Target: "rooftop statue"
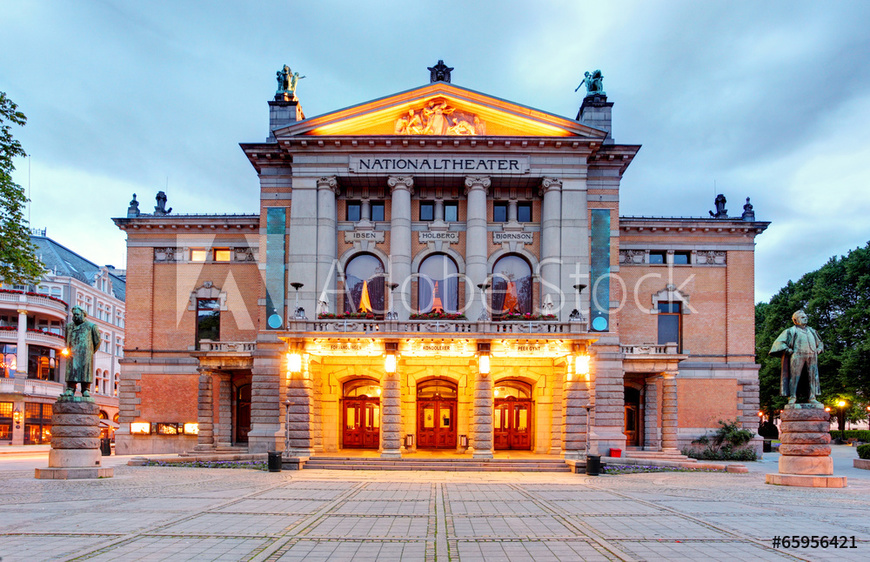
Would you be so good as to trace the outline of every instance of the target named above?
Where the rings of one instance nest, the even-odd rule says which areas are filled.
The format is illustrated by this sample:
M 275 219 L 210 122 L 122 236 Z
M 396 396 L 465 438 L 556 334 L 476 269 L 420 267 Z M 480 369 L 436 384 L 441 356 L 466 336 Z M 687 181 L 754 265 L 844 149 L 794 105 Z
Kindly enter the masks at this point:
M 297 86 L 299 80 L 305 78 L 305 76 L 300 76 L 298 72 L 293 73 L 288 65 L 284 65 L 283 68 L 276 73 L 276 77 L 278 84 L 278 88 L 276 92 L 276 99 L 280 99 L 282 98 L 288 101 L 296 100 L 296 96 L 295 94 Z
M 455 68 L 451 67 L 447 67 L 442 60 L 438 60 L 438 63 L 433 67 L 426 67 L 430 72 L 430 83 L 441 81 L 449 83 L 451 82 L 451 71 Z
M 136 198 L 136 194 L 134 192 L 133 198 L 130 202 L 127 212 L 127 218 L 133 218 L 140 216 L 139 204 Z
M 714 218 L 721 219 L 728 218 L 727 210 L 725 207 L 727 200 L 723 194 L 718 194 L 714 201 L 716 212 L 709 211 L 710 216 Z
M 748 196 L 746 199 L 746 203 L 743 207 L 744 211 L 742 215 L 742 220 L 747 221 L 755 221 L 755 212 L 754 214 L 753 206 L 750 202 L 750 198 Z
M 587 92 L 587 96 L 597 95 L 606 96 L 606 94 L 603 88 L 603 75 L 600 70 L 596 70 L 591 73 L 587 71 L 584 74 L 584 78 L 575 90 L 576 93 L 580 88 L 585 86 Z
M 164 191 L 159 191 L 156 196 L 157 206 L 156 204 L 155 209 L 154 216 L 163 216 L 172 212 L 172 208 L 166 209 L 167 196 Z
M 781 375 L 781 396 L 789 396 L 789 404 L 795 404 L 797 400 L 797 392 L 799 380 L 805 369 L 807 374 L 809 386 L 809 401 L 810 407 L 821 408 L 822 404 L 815 399 L 820 392 L 820 386 L 818 366 L 818 354 L 823 351 L 823 344 L 818 332 L 807 325 L 807 314 L 802 310 L 797 310 L 792 317 L 794 325 L 781 333 L 774 342 L 769 353 L 772 356 L 782 356 Z

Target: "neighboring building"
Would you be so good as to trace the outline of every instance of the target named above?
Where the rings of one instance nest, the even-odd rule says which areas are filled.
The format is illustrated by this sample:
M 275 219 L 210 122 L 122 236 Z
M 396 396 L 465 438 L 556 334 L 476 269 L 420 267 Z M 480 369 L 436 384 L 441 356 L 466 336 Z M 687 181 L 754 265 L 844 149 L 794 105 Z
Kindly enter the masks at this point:
M 758 388 L 754 349 L 754 239 L 769 223 L 756 221 L 748 203 L 742 217 L 728 217 L 722 200 L 710 218 L 619 217 L 620 180 L 640 146 L 616 144 L 611 133 L 611 102 L 597 89 L 583 100 L 576 121 L 449 84 L 449 69 L 438 63 L 427 85 L 306 120 L 294 94 L 281 91 L 271 103 L 268 141 L 241 145 L 260 179 L 260 208 L 252 216 L 168 214 L 159 195 L 154 214 L 140 214 L 137 201 L 116 224 L 127 233 L 131 331 L 122 368 L 119 453 L 222 449 L 233 445 L 257 452 L 282 449 L 290 458 L 364 447 L 391 458 L 419 449 L 443 449 L 485 458 L 504 448 L 579 458 L 589 447 L 606 455 L 611 447 L 667 456 L 727 418 L 753 431 L 757 425 Z
M 98 325 L 103 341 L 94 358 L 95 380 L 90 392 L 100 407 L 101 424 L 104 436 L 111 437 L 117 425 L 120 360 L 124 353 L 125 284 L 123 279 L 115 275 L 111 266 L 101 267 L 47 237 L 44 230 L 35 231 L 31 239 L 37 248 L 36 253 L 46 267 L 46 274 L 38 285 L 1 285 L 0 290 L 0 416 L 0 443 L 15 445 L 49 443 L 51 433 L 51 406 L 64 389 L 65 361 L 61 354 L 64 344 L 65 324 L 71 320 L 69 303 L 80 306 L 87 312 L 88 320 Z

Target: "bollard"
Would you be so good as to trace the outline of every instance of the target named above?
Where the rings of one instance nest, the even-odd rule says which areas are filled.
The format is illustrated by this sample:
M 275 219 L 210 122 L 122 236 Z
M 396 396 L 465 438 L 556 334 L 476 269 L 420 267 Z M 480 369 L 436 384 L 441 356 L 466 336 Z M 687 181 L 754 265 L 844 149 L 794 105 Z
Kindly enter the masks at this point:
M 586 460 L 586 474 L 592 476 L 596 476 L 600 475 L 600 470 L 601 464 L 599 455 L 587 455 Z
M 100 443 L 101 456 L 111 456 L 111 438 L 101 438 Z
M 268 468 L 269 472 L 281 472 L 282 468 L 282 452 L 268 452 Z

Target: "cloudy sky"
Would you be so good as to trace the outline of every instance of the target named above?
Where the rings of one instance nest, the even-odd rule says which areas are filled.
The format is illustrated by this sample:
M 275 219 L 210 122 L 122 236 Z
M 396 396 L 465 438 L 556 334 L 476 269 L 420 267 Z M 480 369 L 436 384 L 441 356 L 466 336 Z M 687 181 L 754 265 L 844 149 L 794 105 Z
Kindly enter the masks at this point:
M 727 195 L 729 213 L 739 215 L 746 196 L 752 197 L 758 219 L 773 223 L 758 239 L 756 300 L 766 300 L 787 282 L 870 240 L 870 134 L 870 32 L 870 2 L 651 2 L 513 1 L 442 2 L 321 0 L 309 2 L 142 2 L 33 0 L 3 3 L 3 32 L 0 36 L 0 86 L 28 117 L 27 126 L 14 132 L 31 157 L 18 162 L 17 181 L 31 191 L 31 225 L 48 228 L 49 236 L 97 262 L 125 266 L 124 236 L 109 219 L 124 215 L 132 194 L 137 192 L 143 211 L 151 211 L 157 190 L 165 190 L 176 213 L 251 213 L 257 209 L 258 181 L 237 143 L 263 141 L 268 133 L 268 100 L 275 94 L 275 71 L 285 63 L 306 76 L 297 89 L 305 115 L 313 116 L 429 83 L 427 67 L 441 59 L 454 68 L 453 84 L 574 118 L 584 92 L 573 93 L 585 70 L 603 69 L 616 142 L 644 145 L 622 182 L 622 215 L 704 216 L 718 191 Z

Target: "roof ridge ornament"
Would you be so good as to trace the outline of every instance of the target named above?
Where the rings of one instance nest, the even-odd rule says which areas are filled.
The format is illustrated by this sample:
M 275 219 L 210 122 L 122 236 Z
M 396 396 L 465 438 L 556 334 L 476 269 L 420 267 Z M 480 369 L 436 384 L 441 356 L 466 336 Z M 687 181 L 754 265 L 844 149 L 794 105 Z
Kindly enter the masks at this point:
M 432 67 L 426 67 L 430 72 L 430 83 L 441 82 L 451 83 L 451 71 L 455 68 L 446 66 L 443 61 L 444 60 L 439 59 L 436 65 Z

